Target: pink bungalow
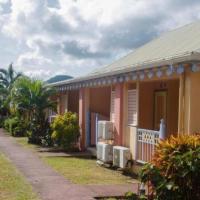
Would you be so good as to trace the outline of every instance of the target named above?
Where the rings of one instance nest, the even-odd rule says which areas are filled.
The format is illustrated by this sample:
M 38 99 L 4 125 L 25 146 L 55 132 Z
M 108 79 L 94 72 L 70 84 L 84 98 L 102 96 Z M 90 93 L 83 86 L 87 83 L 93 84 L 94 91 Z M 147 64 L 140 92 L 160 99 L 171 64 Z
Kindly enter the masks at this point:
M 58 112 L 72 111 L 78 113 L 81 133 L 81 148 L 84 149 L 96 145 L 97 139 L 97 121 L 102 120 L 112 121 L 114 124 L 114 145 L 122 146 L 130 148 L 132 159 L 142 162 L 151 160 L 155 145 L 159 138 L 165 139 L 172 134 L 192 134 L 200 131 L 200 55 L 200 23 L 199 21 L 167 33 L 135 50 L 126 56 L 113 63 L 85 76 L 61 82 L 51 84 L 51 86 L 56 87 L 58 92 Z

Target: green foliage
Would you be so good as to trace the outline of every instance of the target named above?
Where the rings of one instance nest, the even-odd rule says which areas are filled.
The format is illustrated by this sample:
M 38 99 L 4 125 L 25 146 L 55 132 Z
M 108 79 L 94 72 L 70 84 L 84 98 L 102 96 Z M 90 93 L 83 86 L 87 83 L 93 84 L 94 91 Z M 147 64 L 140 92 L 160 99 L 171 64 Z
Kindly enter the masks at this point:
M 3 126 L 9 133 L 10 129 L 10 119 L 9 118 L 4 120 L 4 125 Z
M 200 174 L 200 136 L 185 135 L 175 137 L 171 137 L 165 141 L 161 141 L 158 145 L 155 154 L 154 159 L 151 164 L 146 164 L 143 168 L 140 175 L 141 181 L 150 185 L 152 193 L 151 196 L 156 195 L 154 199 L 163 200 L 161 199 L 170 200 L 196 200 L 200 199 L 200 184 L 199 180 Z
M 50 100 L 50 97 L 54 94 L 54 90 L 45 86 L 44 83 L 38 80 L 33 80 L 26 77 L 20 77 L 14 84 L 11 93 L 12 101 L 11 99 L 12 107 L 12 112 L 16 113 L 19 115 L 24 119 L 29 122 L 29 129 L 28 133 L 29 141 L 30 143 L 41 144 L 45 142 L 49 145 L 50 143 L 49 129 L 49 125 L 47 120 L 46 117 L 46 113 L 47 109 L 51 109 L 50 108 L 54 110 L 56 107 L 55 103 Z
M 135 193 L 128 191 L 130 192 L 126 192 L 125 195 L 125 199 L 128 200 L 147 200 L 147 197 L 144 195 L 140 195 L 140 196 Z
M 79 135 L 79 128 L 78 119 L 76 114 L 71 112 L 68 112 L 63 115 L 58 115 L 54 120 L 51 126 L 51 127 L 53 131 L 52 138 L 55 143 L 56 144 L 60 147 L 64 149 L 68 150 L 74 147 L 74 146 L 77 142 Z
M 12 117 L 14 118 L 9 118 L 4 121 L 4 126 L 7 131 L 11 134 L 13 135 L 14 133 L 14 129 L 17 127 L 18 119 L 17 117 Z
M 43 120 L 45 117 L 45 110 L 51 108 L 51 109 L 55 109 L 56 107 L 55 103 L 50 100 L 49 98 L 54 94 L 55 90 L 51 88 L 45 87 L 44 83 L 42 81 L 29 79 L 30 78 L 28 78 L 23 77 L 18 79 L 15 83 L 11 92 L 12 104 L 13 109 L 25 118 L 28 118 L 30 121 L 34 119 L 39 120 Z
M 0 69 L 0 84 L 4 86 L 4 88 L 6 88 L 11 89 L 14 82 L 21 76 L 23 75 L 20 73 L 18 73 L 14 70 L 13 65 L 12 63 L 11 63 L 6 71 L 6 69 Z
M 51 146 L 52 142 L 51 137 L 51 133 L 50 126 L 48 120 L 42 119 L 44 120 L 41 122 L 36 120 L 38 119 L 33 119 L 30 123 L 29 125 L 29 129 L 27 133 L 29 143 L 38 144 L 45 146 Z
M 4 126 L 4 125 L 6 118 L 5 116 L 0 116 L 0 128 L 3 128 Z
M 8 116 L 10 113 L 10 100 L 11 100 L 10 96 L 10 92 L 13 86 L 13 85 L 18 78 L 22 76 L 22 74 L 21 73 L 17 73 L 14 69 L 12 64 L 10 64 L 7 70 L 5 69 L 0 69 L 0 115 L 3 116 Z
M 138 200 L 138 195 L 132 192 L 126 192 L 125 195 L 126 199 L 129 200 Z
M 50 97 L 54 94 L 55 90 L 51 88 L 45 86 L 43 82 L 38 80 L 31 79 L 22 75 L 21 73 L 17 73 L 13 68 L 12 63 L 8 68 L 8 70 L 0 69 L 0 117 L 5 116 L 9 118 L 5 122 L 5 128 L 14 136 L 22 136 L 28 133 L 29 141 L 34 143 L 48 145 L 52 143 L 50 130 L 49 125 L 46 118 L 46 113 L 47 109 L 55 110 L 56 106 L 55 103 L 50 100 Z
M 13 117 L 11 118 L 7 118 L 4 122 L 4 128 L 13 136 L 25 136 L 26 132 L 28 128 L 28 124 L 25 121 L 21 120 L 17 117 Z
M 53 141 L 51 137 L 51 134 L 52 132 L 49 126 L 49 129 L 48 129 L 46 134 L 42 137 L 41 138 L 41 145 L 44 147 L 49 147 L 53 146 Z

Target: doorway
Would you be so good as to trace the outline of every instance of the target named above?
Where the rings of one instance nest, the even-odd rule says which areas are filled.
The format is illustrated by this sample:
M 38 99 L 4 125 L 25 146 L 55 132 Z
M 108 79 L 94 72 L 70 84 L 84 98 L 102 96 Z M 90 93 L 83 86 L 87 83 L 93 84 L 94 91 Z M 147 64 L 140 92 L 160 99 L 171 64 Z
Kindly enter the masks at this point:
M 163 91 L 155 91 L 154 96 L 154 130 L 159 130 L 160 128 L 160 120 L 163 119 L 164 119 L 165 123 L 167 120 L 167 91 L 165 90 Z

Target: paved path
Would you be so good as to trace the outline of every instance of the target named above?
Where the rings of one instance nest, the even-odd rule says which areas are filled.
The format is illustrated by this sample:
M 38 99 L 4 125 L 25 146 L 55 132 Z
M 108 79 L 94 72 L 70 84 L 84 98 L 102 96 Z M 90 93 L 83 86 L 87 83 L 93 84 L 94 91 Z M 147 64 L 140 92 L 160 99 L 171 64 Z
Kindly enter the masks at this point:
M 17 168 L 28 180 L 33 187 L 34 191 L 38 193 L 42 200 L 88 200 L 93 199 L 98 196 L 112 196 L 117 195 L 115 196 L 122 195 L 128 191 L 137 191 L 137 184 L 123 185 L 79 185 L 71 183 L 62 176 L 57 173 L 50 167 L 41 160 L 37 154 L 28 149 L 26 149 L 20 145 L 16 143 L 15 139 L 5 134 L 1 128 L 0 130 L 0 151 L 4 153 L 12 162 Z

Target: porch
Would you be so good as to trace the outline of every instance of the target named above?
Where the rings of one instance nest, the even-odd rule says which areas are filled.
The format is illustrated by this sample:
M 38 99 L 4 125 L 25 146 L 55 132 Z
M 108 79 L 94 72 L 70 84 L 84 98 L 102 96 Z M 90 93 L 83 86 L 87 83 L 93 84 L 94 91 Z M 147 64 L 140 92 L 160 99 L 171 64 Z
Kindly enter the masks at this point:
M 59 113 L 63 113 L 66 111 L 71 111 L 79 114 L 79 122 L 81 134 L 81 140 L 82 149 L 93 147 L 95 147 L 98 141 L 97 128 L 98 121 L 103 120 L 113 121 L 115 130 L 114 137 L 114 144 L 124 146 L 130 148 L 133 160 L 144 162 L 150 161 L 154 152 L 155 146 L 160 138 L 164 139 L 168 137 L 172 134 L 178 134 L 179 114 L 179 101 L 182 99 L 179 97 L 180 85 L 180 78 L 177 74 L 171 77 L 165 77 L 153 79 L 145 79 L 136 81 L 132 80 L 121 83 L 117 83 L 110 85 L 95 86 L 78 90 L 71 90 L 66 93 L 61 93 L 59 100 Z M 161 119 L 163 119 L 162 123 L 160 126 Z
M 151 161 L 154 153 L 155 147 L 159 140 L 160 139 L 165 139 L 172 134 L 178 134 L 179 108 L 179 99 L 180 81 L 178 77 L 173 79 L 151 80 L 142 81 L 135 83 L 127 83 L 126 90 L 126 97 L 125 97 L 127 104 L 126 108 L 125 123 L 124 145 L 131 149 L 133 159 L 141 163 Z
M 104 87 L 94 87 L 89 89 L 88 94 L 89 95 L 88 100 L 88 109 L 86 115 L 86 146 L 87 148 L 92 147 L 96 147 L 96 146 L 98 139 L 97 129 L 98 121 L 104 120 L 109 121 L 110 119 L 110 114 L 111 94 L 111 88 L 110 86 L 106 86 Z

